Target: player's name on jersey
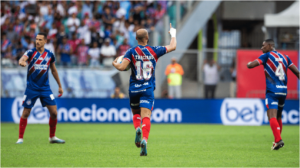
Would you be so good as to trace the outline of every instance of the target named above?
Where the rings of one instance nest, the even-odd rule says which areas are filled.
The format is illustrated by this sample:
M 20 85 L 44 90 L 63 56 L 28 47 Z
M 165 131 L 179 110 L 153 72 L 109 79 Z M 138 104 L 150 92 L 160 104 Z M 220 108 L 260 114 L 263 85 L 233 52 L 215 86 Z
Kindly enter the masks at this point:
M 135 59 L 141 59 L 142 60 L 147 59 L 150 60 L 155 58 L 152 56 L 146 56 L 134 55 Z
M 48 67 L 48 65 L 36 65 L 35 63 L 34 68 L 37 70 L 46 70 Z

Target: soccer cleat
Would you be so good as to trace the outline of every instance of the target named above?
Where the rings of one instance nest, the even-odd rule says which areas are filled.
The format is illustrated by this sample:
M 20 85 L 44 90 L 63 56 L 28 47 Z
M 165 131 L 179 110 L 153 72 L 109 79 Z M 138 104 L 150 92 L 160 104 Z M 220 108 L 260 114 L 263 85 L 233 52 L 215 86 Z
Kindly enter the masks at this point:
M 278 150 L 284 146 L 284 143 L 281 139 L 278 143 L 274 143 L 273 141 L 273 147 L 272 145 L 271 150 Z
M 63 144 L 66 142 L 64 140 L 60 139 L 55 136 L 51 138 L 49 138 L 49 142 L 52 143 L 56 143 Z
M 141 145 L 141 149 L 140 156 L 147 156 L 147 144 L 146 140 L 142 140 Z
M 140 148 L 141 140 L 141 135 L 142 131 L 141 128 L 137 128 L 136 133 L 135 141 L 135 145 L 139 148 Z
M 22 138 L 18 139 L 19 140 L 15 143 L 18 144 L 23 144 L 23 139 Z

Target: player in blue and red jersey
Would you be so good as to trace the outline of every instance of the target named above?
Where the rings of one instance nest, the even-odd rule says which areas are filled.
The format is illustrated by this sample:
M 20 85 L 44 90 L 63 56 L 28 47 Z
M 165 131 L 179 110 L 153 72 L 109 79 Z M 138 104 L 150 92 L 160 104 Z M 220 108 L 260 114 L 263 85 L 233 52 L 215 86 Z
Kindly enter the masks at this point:
M 128 50 L 124 56 L 122 63 L 117 63 L 117 59 L 113 62 L 113 66 L 120 71 L 124 71 L 130 63 L 131 69 L 131 73 L 129 90 L 130 104 L 133 114 L 133 124 L 136 130 L 136 135 L 135 142 L 136 146 L 141 148 L 140 156 L 147 156 L 147 142 L 150 130 L 151 123 L 150 120 L 151 112 L 153 109 L 154 101 L 155 79 L 155 70 L 156 64 L 159 58 L 168 52 L 174 51 L 176 48 L 176 29 L 172 28 L 170 23 L 171 29 L 170 27 L 171 40 L 170 45 L 164 46 L 158 46 L 154 47 L 147 45 L 149 38 L 148 33 L 146 29 L 139 29 L 136 33 L 136 40 L 138 41 L 138 45 Z M 141 133 L 143 133 L 143 140 L 141 140 Z M 142 131 L 140 127 L 142 119 Z
M 39 33 L 36 37 L 36 48 L 26 51 L 19 61 L 20 66 L 24 67 L 28 64 L 27 85 L 23 100 L 23 105 L 24 109 L 22 115 L 20 119 L 19 130 L 19 138 L 17 142 L 19 144 L 23 144 L 23 137 L 27 123 L 27 119 L 30 115 L 31 109 L 39 97 L 43 107 L 47 107 L 50 113 L 49 125 L 50 127 L 50 134 L 49 139 L 50 143 L 65 143 L 65 141 L 60 139 L 55 136 L 56 127 L 57 123 L 57 108 L 55 98 L 50 88 L 48 76 L 49 66 L 53 76 L 57 82 L 59 86 L 60 97 L 63 93 L 63 89 L 62 89 L 57 70 L 55 66 L 55 56 L 53 52 L 43 48 L 47 40 L 47 35 L 44 33 Z
M 281 118 L 282 116 L 282 112 L 284 105 L 287 93 L 287 72 L 288 68 L 299 78 L 299 71 L 295 65 L 292 62 L 288 56 L 281 53 L 275 50 L 274 46 L 274 42 L 271 38 L 263 42 L 261 50 L 262 50 L 264 54 L 262 54 L 259 58 L 252 62 L 249 62 L 247 66 L 250 69 L 260 65 L 264 65 L 264 71 L 266 78 L 266 97 L 265 101 L 267 109 L 267 113 L 272 131 L 275 139 L 273 143 L 272 150 L 277 150 L 284 146 L 284 142 L 283 142 L 281 137 L 282 127 L 282 122 Z

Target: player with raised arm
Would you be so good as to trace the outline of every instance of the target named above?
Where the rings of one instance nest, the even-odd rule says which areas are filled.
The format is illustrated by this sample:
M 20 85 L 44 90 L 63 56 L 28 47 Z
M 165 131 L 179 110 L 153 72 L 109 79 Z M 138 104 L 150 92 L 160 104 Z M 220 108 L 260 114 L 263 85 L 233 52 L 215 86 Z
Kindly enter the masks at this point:
M 36 37 L 36 48 L 26 51 L 24 55 L 20 58 L 19 63 L 20 66 L 24 67 L 28 64 L 27 81 L 27 85 L 23 100 L 23 105 L 24 109 L 22 115 L 20 119 L 19 130 L 19 138 L 17 144 L 23 144 L 23 137 L 27 123 L 27 119 L 30 115 L 31 109 L 34 105 L 37 99 L 39 97 L 43 107 L 47 107 L 50 113 L 49 125 L 50 127 L 50 134 L 49 139 L 50 143 L 65 143 L 65 141 L 60 139 L 55 136 L 56 127 L 57 123 L 57 108 L 55 99 L 53 94 L 50 88 L 48 76 L 49 64 L 52 74 L 59 86 L 59 98 L 63 93 L 63 91 L 55 64 L 55 56 L 53 52 L 43 48 L 47 40 L 47 33 L 39 33 Z
M 266 78 L 266 97 L 265 102 L 267 109 L 267 113 L 270 124 L 275 140 L 271 148 L 273 150 L 277 150 L 284 146 L 284 142 L 283 142 L 281 137 L 282 127 L 282 122 L 281 118 L 282 116 L 282 112 L 284 105 L 287 93 L 287 72 L 288 68 L 299 78 L 299 71 L 295 65 L 292 62 L 288 56 L 281 53 L 275 50 L 274 46 L 274 42 L 271 38 L 263 42 L 261 50 L 262 50 L 264 54 L 262 54 L 259 58 L 254 61 L 247 64 L 247 67 L 250 69 L 260 65 L 264 65 L 264 71 Z
M 147 143 L 151 124 L 150 119 L 154 104 L 155 77 L 155 69 L 158 58 L 169 52 L 174 51 L 176 48 L 177 43 L 176 40 L 176 29 L 172 28 L 170 23 L 170 28 L 171 40 L 170 45 L 164 46 L 158 46 L 154 47 L 147 45 L 149 38 L 148 33 L 146 29 L 141 29 L 137 30 L 136 35 L 136 40 L 138 41 L 138 45 L 128 50 L 124 56 L 123 61 L 120 63 L 117 62 L 118 58 L 115 59 L 113 63 L 112 63 L 114 67 L 120 71 L 124 71 L 129 64 L 131 67 L 131 73 L 129 91 L 130 102 L 130 106 L 132 110 L 133 116 L 133 124 L 136 130 L 136 134 L 135 141 L 136 146 L 141 148 L 140 156 L 147 156 Z M 141 140 L 141 135 L 143 132 L 143 140 Z M 142 131 L 140 126 L 142 120 Z

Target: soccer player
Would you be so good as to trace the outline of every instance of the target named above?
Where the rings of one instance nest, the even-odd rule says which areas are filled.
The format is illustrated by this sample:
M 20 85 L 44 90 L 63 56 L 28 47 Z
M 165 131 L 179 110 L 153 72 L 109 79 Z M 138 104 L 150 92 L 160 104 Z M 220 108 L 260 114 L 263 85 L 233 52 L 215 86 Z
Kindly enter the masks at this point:
M 130 63 L 131 69 L 131 73 L 129 90 L 130 104 L 133 114 L 133 124 L 136 130 L 136 135 L 135 142 L 136 146 L 141 148 L 140 156 L 147 156 L 147 142 L 150 130 L 151 123 L 150 122 L 151 111 L 153 110 L 154 101 L 155 79 L 155 69 L 158 58 L 169 52 L 174 51 L 176 48 L 177 43 L 176 40 L 176 29 L 172 28 L 170 23 L 170 28 L 171 40 L 170 45 L 164 46 L 158 46 L 154 47 L 147 45 L 149 38 L 148 33 L 146 29 L 141 29 L 137 30 L 136 35 L 136 40 L 138 41 L 138 45 L 128 50 L 124 56 L 122 63 L 117 63 L 117 57 L 112 63 L 114 67 L 120 71 L 124 71 Z M 141 133 L 143 133 L 143 140 L 141 140 Z M 142 119 L 142 131 L 140 127 Z
M 264 65 L 264 71 L 266 78 L 266 97 L 265 102 L 267 109 L 267 113 L 270 124 L 275 140 L 271 149 L 273 150 L 277 150 L 284 146 L 284 142 L 283 142 L 281 137 L 282 127 L 282 122 L 281 118 L 282 116 L 282 112 L 284 105 L 287 93 L 287 70 L 288 68 L 299 78 L 300 73 L 296 66 L 292 62 L 288 56 L 281 53 L 275 50 L 274 46 L 274 42 L 272 39 L 268 39 L 263 42 L 261 49 L 263 53 L 259 58 L 254 61 L 247 64 L 247 67 L 250 69 L 260 65 Z
M 65 141 L 60 139 L 55 136 L 56 127 L 57 123 L 57 108 L 55 99 L 49 85 L 48 75 L 49 65 L 50 65 L 51 72 L 59 86 L 60 97 L 63 93 L 63 91 L 55 64 L 55 56 L 53 52 L 43 48 L 47 40 L 47 36 L 46 33 L 39 33 L 36 37 L 36 48 L 26 51 L 24 55 L 20 58 L 19 63 L 20 66 L 24 67 L 27 65 L 26 60 L 28 63 L 27 86 L 23 100 L 23 105 L 24 109 L 22 115 L 20 119 L 19 130 L 19 138 L 17 144 L 23 144 L 23 137 L 27 123 L 27 119 L 30 115 L 31 109 L 34 105 L 37 99 L 39 97 L 43 107 L 47 107 L 50 113 L 49 125 L 50 127 L 50 135 L 49 139 L 50 143 L 65 143 Z

